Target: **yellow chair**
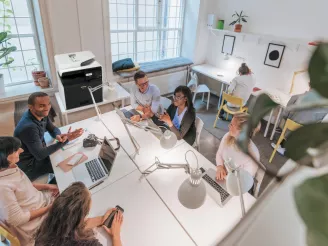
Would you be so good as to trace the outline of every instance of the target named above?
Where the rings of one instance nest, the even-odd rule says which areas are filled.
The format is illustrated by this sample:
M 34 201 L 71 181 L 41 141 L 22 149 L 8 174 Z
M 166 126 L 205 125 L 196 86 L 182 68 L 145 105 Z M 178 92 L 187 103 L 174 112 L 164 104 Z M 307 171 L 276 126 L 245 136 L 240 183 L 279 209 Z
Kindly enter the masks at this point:
M 213 126 L 215 128 L 219 117 L 220 111 L 223 110 L 227 113 L 226 120 L 228 120 L 229 114 L 233 115 L 237 113 L 247 112 L 248 111 L 248 107 L 243 107 L 243 102 L 242 98 L 241 98 L 227 94 L 227 93 L 224 92 L 223 91 L 221 104 Z M 228 104 L 223 105 L 225 101 L 226 101 L 232 104 L 239 106 L 239 110 L 236 106 L 236 110 L 233 110 L 226 105 Z
M 0 236 L 2 240 L 2 237 L 6 238 L 10 243 L 10 245 L 15 246 L 20 246 L 20 243 L 18 238 L 12 235 L 2 223 L 1 222 L 0 229 Z
M 270 158 L 269 163 L 271 163 L 277 150 L 279 145 L 280 145 L 282 141 L 285 137 L 286 130 L 294 131 L 300 127 L 302 127 L 302 125 L 295 122 L 289 119 L 287 119 L 284 127 L 282 132 L 274 149 Z

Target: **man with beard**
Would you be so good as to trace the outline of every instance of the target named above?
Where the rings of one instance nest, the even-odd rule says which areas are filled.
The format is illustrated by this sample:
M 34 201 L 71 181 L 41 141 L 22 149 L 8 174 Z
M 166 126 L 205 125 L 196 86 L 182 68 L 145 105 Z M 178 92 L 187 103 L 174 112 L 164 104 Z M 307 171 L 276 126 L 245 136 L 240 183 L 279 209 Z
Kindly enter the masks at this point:
M 14 136 L 20 139 L 22 143 L 22 149 L 25 151 L 21 154 L 18 166 L 24 171 L 31 181 L 33 181 L 44 174 L 49 173 L 53 173 L 53 171 L 49 156 L 71 141 L 79 137 L 83 134 L 83 129 L 78 129 L 72 132 L 70 131 L 66 134 L 61 134 L 60 130 L 52 123 L 48 117 L 49 112 L 51 108 L 50 97 L 45 93 L 41 92 L 37 92 L 30 95 L 28 99 L 28 110 L 23 115 L 16 127 L 14 132 Z M 44 134 L 47 130 L 50 135 L 58 141 L 58 142 L 47 147 L 44 138 Z

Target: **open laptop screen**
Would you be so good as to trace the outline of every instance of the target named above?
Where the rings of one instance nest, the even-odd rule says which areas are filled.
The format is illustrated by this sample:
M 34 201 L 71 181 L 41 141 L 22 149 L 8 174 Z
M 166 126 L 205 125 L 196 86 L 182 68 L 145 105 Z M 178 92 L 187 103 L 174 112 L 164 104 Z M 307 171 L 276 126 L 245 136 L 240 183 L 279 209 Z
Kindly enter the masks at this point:
M 104 141 L 100 150 L 99 156 L 102 160 L 108 171 L 110 173 L 112 166 L 116 157 L 116 152 L 109 142 L 107 138 L 104 138 Z

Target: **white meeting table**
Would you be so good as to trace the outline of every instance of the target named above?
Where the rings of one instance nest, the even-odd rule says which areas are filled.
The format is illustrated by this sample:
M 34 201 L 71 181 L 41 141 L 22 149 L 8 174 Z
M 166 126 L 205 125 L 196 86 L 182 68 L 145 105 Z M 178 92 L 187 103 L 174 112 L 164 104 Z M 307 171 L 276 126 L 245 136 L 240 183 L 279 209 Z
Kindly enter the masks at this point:
M 124 223 L 122 229 L 122 237 L 123 245 L 128 246 L 186 245 L 217 245 L 241 218 L 241 209 L 238 197 L 233 197 L 222 209 L 207 195 L 205 203 L 201 208 L 194 210 L 185 209 L 177 200 L 177 192 L 180 185 L 188 176 L 183 169 L 173 170 L 159 170 L 140 180 L 141 172 L 154 163 L 156 155 L 162 163 L 185 163 L 185 154 L 187 150 L 193 150 L 198 157 L 199 165 L 206 169 L 216 167 L 197 151 L 183 140 L 178 141 L 175 147 L 168 151 L 160 147 L 159 140 L 151 133 L 128 125 L 132 134 L 141 146 L 139 155 L 133 158 L 134 148 L 117 113 L 113 111 L 102 115 L 103 121 L 115 136 L 120 139 L 121 147 L 109 178 L 103 183 L 91 190 L 92 196 L 92 205 L 89 217 L 103 215 L 107 209 L 120 205 L 125 209 Z M 100 146 L 88 149 L 83 148 L 81 143 L 64 151 L 60 150 L 50 156 L 60 191 L 62 191 L 75 181 L 71 171 L 64 173 L 56 164 L 77 152 L 81 151 L 91 158 L 97 156 Z M 112 139 L 112 136 L 97 118 L 93 117 L 61 128 L 62 132 L 66 132 L 71 125 L 73 130 L 81 127 L 101 138 L 105 136 Z M 104 245 L 111 245 L 110 240 L 100 228 L 98 237 Z M 244 195 L 246 210 L 250 208 L 256 199 L 248 194 Z M 188 158 L 194 167 L 193 155 L 189 153 Z M 47 136 L 47 143 L 52 143 L 50 136 Z

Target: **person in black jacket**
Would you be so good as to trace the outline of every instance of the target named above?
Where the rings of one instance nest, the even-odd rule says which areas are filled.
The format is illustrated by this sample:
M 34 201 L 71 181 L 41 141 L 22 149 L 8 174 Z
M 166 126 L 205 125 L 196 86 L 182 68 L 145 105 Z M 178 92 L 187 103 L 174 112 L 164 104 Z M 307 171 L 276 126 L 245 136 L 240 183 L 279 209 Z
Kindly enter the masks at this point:
M 160 116 L 160 120 L 165 122 L 169 127 L 171 131 L 175 133 L 178 139 L 184 139 L 188 144 L 193 145 L 195 141 L 196 137 L 196 129 L 195 124 L 196 114 L 194 106 L 193 106 L 191 90 L 186 86 L 179 86 L 175 89 L 173 98 L 174 102 L 172 103 L 164 114 Z
M 25 112 L 16 127 L 14 132 L 14 136 L 21 140 L 23 152 L 20 157 L 20 160 L 18 164 L 19 168 L 28 176 L 31 181 L 33 181 L 40 176 L 47 173 L 53 173 L 53 171 L 49 156 L 71 141 L 75 139 L 83 134 L 83 129 L 78 129 L 72 132 L 69 132 L 65 134 L 61 134 L 60 130 L 49 120 L 48 115 L 51 107 L 50 98 L 46 93 L 41 92 L 37 92 L 30 95 L 28 99 L 28 105 L 29 109 Z M 44 134 L 47 130 L 51 136 L 58 141 L 54 144 L 47 147 L 44 138 Z

